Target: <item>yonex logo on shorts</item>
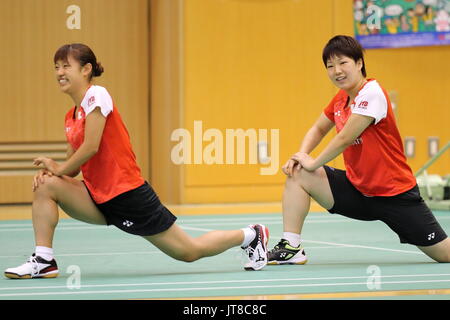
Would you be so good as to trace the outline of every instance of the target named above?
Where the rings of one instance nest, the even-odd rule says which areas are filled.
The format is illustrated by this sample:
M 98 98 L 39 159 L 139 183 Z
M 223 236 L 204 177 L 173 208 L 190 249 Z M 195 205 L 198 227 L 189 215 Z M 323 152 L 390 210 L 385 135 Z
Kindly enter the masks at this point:
M 130 221 L 127 220 L 123 222 L 123 225 L 129 227 L 133 225 L 134 223 Z
M 428 235 L 428 240 L 431 240 L 435 238 L 435 233 L 434 232 Z

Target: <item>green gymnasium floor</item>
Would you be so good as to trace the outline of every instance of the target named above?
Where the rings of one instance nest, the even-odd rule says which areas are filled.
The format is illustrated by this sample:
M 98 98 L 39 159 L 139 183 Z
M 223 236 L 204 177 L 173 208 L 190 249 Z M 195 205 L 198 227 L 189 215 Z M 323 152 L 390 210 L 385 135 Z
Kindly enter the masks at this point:
M 398 237 L 381 222 L 363 222 L 325 213 L 311 213 L 307 219 L 302 237 L 309 261 L 305 266 L 268 266 L 261 271 L 253 272 L 243 271 L 241 249 L 235 248 L 215 257 L 205 258 L 193 263 L 180 262 L 166 256 L 142 238 L 126 234 L 113 227 L 88 225 L 71 219 L 61 219 L 55 235 L 55 252 L 60 272 L 59 277 L 54 279 L 14 280 L 3 277 L 3 270 L 24 263 L 34 248 L 33 232 L 30 220 L 14 220 L 0 221 L 0 300 L 57 299 L 226 299 L 443 299 L 450 299 L 450 265 L 435 263 L 415 247 L 399 243 Z M 179 216 L 178 223 L 193 236 L 215 229 L 237 229 L 252 223 L 263 223 L 270 228 L 270 249 L 276 244 L 282 233 L 281 214 L 234 214 L 228 215 Z M 450 232 L 450 212 L 436 211 L 435 214 L 445 231 Z

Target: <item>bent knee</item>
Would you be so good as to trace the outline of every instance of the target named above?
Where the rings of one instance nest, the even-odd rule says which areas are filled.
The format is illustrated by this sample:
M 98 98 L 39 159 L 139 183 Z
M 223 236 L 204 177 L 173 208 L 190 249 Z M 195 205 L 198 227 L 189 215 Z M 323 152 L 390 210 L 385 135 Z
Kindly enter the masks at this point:
M 302 168 L 300 169 L 294 169 L 293 172 L 292 176 L 288 177 L 287 176 L 286 184 L 293 183 L 304 186 L 308 184 L 308 182 L 315 178 L 319 174 L 319 169 L 316 170 L 312 172 Z
M 50 196 L 54 196 L 54 191 L 57 189 L 61 182 L 61 178 L 57 176 L 49 176 L 45 175 L 38 181 L 38 185 L 35 191 L 35 194 L 42 195 L 42 194 Z
M 190 263 L 200 259 L 200 255 L 199 255 L 195 252 L 182 252 L 184 253 L 180 253 L 174 256 L 173 257 L 177 260 Z
M 197 241 L 197 239 L 192 239 L 192 241 L 187 241 L 184 246 L 183 250 L 178 252 L 177 255 L 176 259 L 185 262 L 193 262 L 198 260 L 205 256 L 207 256 L 205 249 L 202 245 L 202 244 Z

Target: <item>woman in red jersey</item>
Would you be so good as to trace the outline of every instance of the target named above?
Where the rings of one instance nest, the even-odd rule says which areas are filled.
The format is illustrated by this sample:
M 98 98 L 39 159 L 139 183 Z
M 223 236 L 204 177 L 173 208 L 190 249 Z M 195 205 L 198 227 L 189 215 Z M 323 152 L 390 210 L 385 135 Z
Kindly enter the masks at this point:
M 201 258 L 218 254 L 234 246 L 241 246 L 247 253 L 249 260 L 244 266 L 246 270 L 259 270 L 267 264 L 267 252 L 268 230 L 264 225 L 256 224 L 238 230 L 224 231 L 213 231 L 196 238 L 189 236 L 175 222 L 176 218 L 159 200 L 155 192 L 142 176 L 136 161 L 127 130 L 111 97 L 105 88 L 92 83 L 92 78 L 100 76 L 104 70 L 90 48 L 83 44 L 68 44 L 58 49 L 54 57 L 56 79 L 62 92 L 68 94 L 76 105 L 67 112 L 65 119 L 65 127 L 68 144 L 67 160 L 60 164 L 47 157 L 38 157 L 33 164 L 43 167 L 34 178 L 33 185 L 34 197 L 32 207 L 32 217 L 35 236 L 36 249 L 27 262 L 15 268 L 8 268 L 4 275 L 9 278 L 50 278 L 58 276 L 58 268 L 53 255 L 53 235 L 58 222 L 58 205 L 71 217 L 89 223 L 103 225 L 113 225 L 128 233 L 141 236 L 170 256 L 181 261 L 191 262 Z M 81 169 L 84 181 L 75 179 Z
M 322 57 L 330 80 L 339 90 L 312 127 L 307 132 L 297 153 L 292 156 L 283 167 L 283 171 L 287 176 L 283 198 L 283 224 L 284 232 L 281 240 L 268 254 L 268 264 L 303 264 L 308 261 L 301 243 L 301 233 L 306 216 L 309 210 L 311 197 L 331 213 L 337 213 L 354 219 L 370 221 L 379 220 L 387 224 L 399 237 L 401 242 L 415 245 L 431 258 L 439 262 L 450 262 L 450 241 L 421 197 L 413 174 L 404 157 L 402 140 L 397 128 L 390 100 L 386 92 L 375 79 L 367 79 L 362 47 L 354 38 L 347 36 L 335 36 L 325 46 Z M 334 126 L 338 133 L 315 159 L 309 155 Z M 336 169 L 325 165 L 343 152 L 346 171 Z

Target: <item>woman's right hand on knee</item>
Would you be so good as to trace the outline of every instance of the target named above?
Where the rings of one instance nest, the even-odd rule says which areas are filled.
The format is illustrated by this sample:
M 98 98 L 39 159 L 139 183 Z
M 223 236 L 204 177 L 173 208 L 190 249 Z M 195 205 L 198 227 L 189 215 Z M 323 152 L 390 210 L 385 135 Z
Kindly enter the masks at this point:
M 299 171 L 302 167 L 302 166 L 299 161 L 298 162 L 295 158 L 305 154 L 307 153 L 301 152 L 297 152 L 290 158 L 282 168 L 283 173 L 290 177 L 294 174 L 294 170 L 295 170 Z
M 38 173 L 34 176 L 33 181 L 32 190 L 33 192 L 36 191 L 36 190 L 40 184 L 43 184 L 45 180 L 45 176 L 46 176 L 50 177 L 54 175 L 49 171 L 46 169 L 42 169 L 38 171 Z
M 293 174 L 293 170 L 296 169 L 296 170 L 300 169 L 300 164 L 296 161 L 292 159 L 289 159 L 282 168 L 283 173 L 288 176 L 291 177 Z

